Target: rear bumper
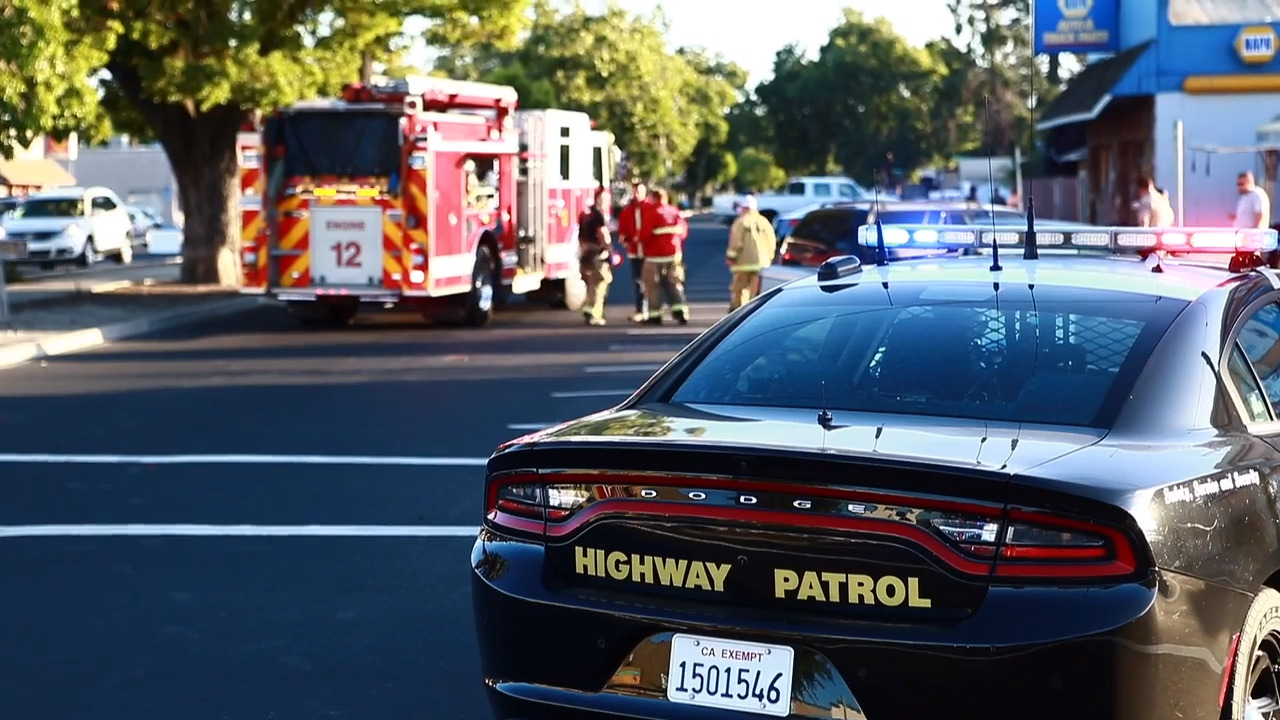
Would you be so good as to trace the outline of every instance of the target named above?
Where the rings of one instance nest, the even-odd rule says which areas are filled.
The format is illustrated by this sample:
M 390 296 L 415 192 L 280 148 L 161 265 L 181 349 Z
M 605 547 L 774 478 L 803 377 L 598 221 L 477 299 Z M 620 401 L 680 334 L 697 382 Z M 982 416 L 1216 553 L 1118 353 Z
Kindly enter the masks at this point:
M 425 290 L 393 290 L 381 288 L 301 288 L 297 289 L 285 288 L 265 288 L 259 287 L 243 287 L 240 292 L 244 294 L 265 295 L 282 302 L 297 303 L 319 302 L 324 303 L 361 303 L 380 304 L 397 303 L 408 300 L 433 297 Z
M 723 609 L 695 608 L 638 597 L 607 597 L 546 588 L 542 546 L 508 539 L 484 531 L 473 548 L 473 601 L 483 678 L 495 717 L 504 720 L 573 719 L 592 717 L 739 719 L 744 715 L 668 702 L 664 688 L 672 632 L 792 646 L 795 650 L 796 691 L 790 717 L 840 717 L 897 720 L 936 716 L 956 720 L 1027 715 L 1047 720 L 1216 717 L 1220 682 L 1233 620 L 1249 602 L 1245 596 L 1174 575 L 1163 577 L 1161 590 L 1140 584 L 1101 588 L 992 589 L 978 611 L 962 622 L 898 626 L 809 616 L 771 617 Z M 1199 608 L 1216 607 L 1212 621 Z

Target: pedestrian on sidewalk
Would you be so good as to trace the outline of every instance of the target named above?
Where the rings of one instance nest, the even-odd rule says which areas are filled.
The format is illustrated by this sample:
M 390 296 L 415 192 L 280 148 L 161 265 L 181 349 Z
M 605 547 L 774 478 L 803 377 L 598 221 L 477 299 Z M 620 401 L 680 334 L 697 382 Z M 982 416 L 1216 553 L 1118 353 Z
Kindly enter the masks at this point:
M 759 294 L 761 270 L 771 265 L 777 246 L 777 238 L 772 224 L 759 212 L 755 195 L 748 195 L 740 207 L 740 214 L 731 226 L 726 254 L 726 262 L 732 274 L 729 308 L 732 312 Z
M 647 223 L 652 223 L 653 196 L 648 193 L 645 182 L 638 181 L 634 183 L 631 200 L 620 210 L 618 220 L 618 235 L 628 257 L 634 296 L 634 311 L 632 322 L 644 322 L 647 318 L 647 303 L 643 276 L 644 256 L 640 239 Z
M 1271 221 L 1271 211 L 1269 198 L 1266 192 L 1256 185 L 1255 177 L 1252 172 L 1246 171 L 1239 174 L 1237 180 L 1237 188 L 1240 195 L 1236 210 L 1230 217 L 1235 228 L 1266 229 L 1270 227 Z
M 1138 227 L 1148 227 L 1167 228 L 1175 225 L 1174 212 L 1167 195 L 1156 186 L 1152 177 L 1148 175 L 1142 175 L 1137 178 L 1137 193 L 1138 199 L 1133 203 Z
M 581 217 L 579 223 L 579 255 L 581 276 L 586 286 L 586 299 L 582 310 L 585 323 L 594 326 L 605 326 L 604 308 L 608 289 L 612 281 L 611 261 L 612 245 L 608 224 L 603 209 L 606 205 L 608 195 L 604 186 L 596 190 L 593 204 Z
M 684 290 L 685 275 L 683 260 L 683 243 L 688 233 L 687 222 L 678 208 L 669 203 L 669 195 L 665 190 L 659 189 L 654 192 L 655 199 L 651 214 L 652 221 L 643 231 L 641 239 L 644 256 L 643 277 L 648 306 L 647 323 L 660 325 L 663 321 L 663 304 L 668 307 L 674 320 L 683 326 L 689 323 L 689 313 Z

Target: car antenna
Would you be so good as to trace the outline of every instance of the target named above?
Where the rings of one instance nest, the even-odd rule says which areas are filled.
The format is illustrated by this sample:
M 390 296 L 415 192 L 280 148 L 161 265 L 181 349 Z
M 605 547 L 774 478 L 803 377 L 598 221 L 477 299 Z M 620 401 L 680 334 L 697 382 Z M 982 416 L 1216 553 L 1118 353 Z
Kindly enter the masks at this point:
M 888 264 L 888 256 L 883 233 L 883 227 L 879 209 L 879 200 L 878 173 L 873 172 L 873 187 L 874 199 L 873 210 L 876 216 L 875 225 L 877 234 L 876 261 L 876 266 L 884 266 Z
M 984 95 L 984 121 L 987 132 L 988 167 L 989 177 L 989 200 L 994 201 L 995 186 L 994 182 L 993 159 L 992 154 L 994 150 L 991 145 L 990 100 L 990 95 Z M 989 269 L 993 272 L 999 272 L 1003 269 L 999 260 L 997 229 L 994 213 L 991 213 L 992 229 L 992 263 Z
M 1032 189 L 1034 182 L 1027 184 L 1026 214 L 1027 226 L 1024 242 L 1023 260 L 1039 260 L 1037 235 L 1035 228 L 1035 216 L 1034 201 Z M 1036 108 L 1038 101 L 1036 86 L 1036 75 L 1039 69 L 1036 63 L 1036 56 L 1034 52 L 1034 37 L 1032 43 L 1032 53 L 1030 57 L 1031 66 L 1029 75 L 1031 103 L 1029 109 L 1030 115 L 1028 129 L 1030 144 L 1029 150 L 1034 153 L 1036 144 L 1035 139 Z M 1014 175 L 1020 179 L 1022 175 L 1019 167 Z M 1024 188 L 1018 187 L 1014 192 L 1021 193 Z
M 825 430 L 831 430 L 834 422 L 833 414 L 827 408 L 827 404 L 825 392 L 825 380 L 820 381 L 821 404 L 821 408 L 817 416 L 817 423 Z

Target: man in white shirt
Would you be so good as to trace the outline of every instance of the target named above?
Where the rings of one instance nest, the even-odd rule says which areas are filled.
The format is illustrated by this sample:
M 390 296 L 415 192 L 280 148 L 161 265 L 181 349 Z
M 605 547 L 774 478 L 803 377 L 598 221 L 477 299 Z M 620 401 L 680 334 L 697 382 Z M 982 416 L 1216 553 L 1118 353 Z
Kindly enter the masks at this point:
M 1247 171 L 1238 174 L 1237 185 L 1240 196 L 1235 213 L 1230 216 L 1235 228 L 1269 228 L 1271 223 L 1271 211 L 1269 199 L 1265 191 L 1256 185 L 1254 175 Z

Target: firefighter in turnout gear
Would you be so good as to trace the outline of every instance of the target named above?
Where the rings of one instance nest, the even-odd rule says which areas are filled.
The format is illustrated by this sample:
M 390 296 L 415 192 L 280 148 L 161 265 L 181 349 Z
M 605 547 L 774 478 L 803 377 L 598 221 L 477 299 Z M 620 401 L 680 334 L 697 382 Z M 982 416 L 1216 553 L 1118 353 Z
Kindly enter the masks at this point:
M 761 270 L 771 265 L 777 248 L 776 234 L 770 221 L 758 212 L 755 195 L 747 195 L 741 207 L 741 213 L 731 227 L 728 247 L 726 253 L 726 261 L 732 274 L 730 289 L 730 312 L 748 302 L 759 293 Z
M 607 201 L 607 191 L 601 187 L 596 190 L 593 205 L 581 216 L 579 224 L 579 254 L 581 275 L 586 287 L 586 300 L 583 306 L 584 321 L 590 325 L 605 325 L 604 310 L 606 295 L 612 280 L 611 264 L 612 246 L 608 224 L 603 210 Z
M 648 318 L 645 288 L 643 278 L 644 256 L 641 244 L 641 237 L 646 226 L 652 223 L 653 196 L 648 194 L 646 185 L 642 182 L 635 182 L 631 200 L 621 209 L 618 219 L 618 235 L 628 257 L 634 293 L 635 311 L 632 321 L 641 322 Z
M 646 296 L 648 300 L 648 316 L 646 323 L 661 324 L 663 320 L 663 303 L 670 309 L 673 318 L 682 325 L 688 324 L 689 313 L 684 290 L 684 268 L 682 252 L 683 242 L 688 233 L 687 223 L 677 207 L 669 204 L 666 190 L 655 190 L 655 203 L 650 212 L 652 221 L 642 231 L 641 242 L 644 259 L 643 275 Z

